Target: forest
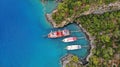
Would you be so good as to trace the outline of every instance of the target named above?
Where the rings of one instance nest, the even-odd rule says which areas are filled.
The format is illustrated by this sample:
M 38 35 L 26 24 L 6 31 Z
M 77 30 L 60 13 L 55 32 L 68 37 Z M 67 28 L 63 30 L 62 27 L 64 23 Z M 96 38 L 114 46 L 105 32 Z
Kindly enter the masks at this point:
M 120 65 L 120 54 L 119 56 L 120 52 L 120 11 L 115 11 L 113 12 L 107 12 L 101 15 L 95 15 L 93 14 L 85 16 L 82 16 L 78 18 L 76 18 L 75 22 L 79 22 L 91 35 L 92 36 L 95 38 L 94 41 L 95 45 L 93 46 L 97 47 L 92 50 L 93 51 L 93 55 L 90 59 L 88 67 L 99 67 L 97 66 L 102 67 L 110 67 L 113 61 L 115 62 L 116 60 L 116 64 Z M 118 67 L 120 67 L 119 65 Z
M 57 12 L 56 12 L 52 14 L 52 18 L 56 21 L 56 24 L 60 24 L 60 23 L 68 18 L 74 19 L 75 17 L 76 16 L 84 12 L 89 10 L 90 7 L 96 7 L 102 4 L 108 4 L 112 2 L 119 1 L 117 0 L 63 0 L 63 2 L 60 2 L 57 7 Z

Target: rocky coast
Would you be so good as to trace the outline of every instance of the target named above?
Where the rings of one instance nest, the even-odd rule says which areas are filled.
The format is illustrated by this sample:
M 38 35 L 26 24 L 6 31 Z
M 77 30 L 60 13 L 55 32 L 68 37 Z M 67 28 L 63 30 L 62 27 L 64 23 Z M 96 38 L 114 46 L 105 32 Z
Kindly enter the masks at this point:
M 82 13 L 78 15 L 73 16 L 75 15 L 70 16 L 72 17 L 66 18 L 65 17 L 65 21 L 64 19 L 60 24 L 56 24 L 57 20 L 56 22 L 53 18 L 52 20 L 52 14 L 57 12 L 57 9 L 53 10 L 53 12 L 49 14 L 46 14 L 46 17 L 51 24 L 52 24 L 54 28 L 64 27 L 66 25 L 70 23 L 73 23 L 74 19 L 79 17 L 82 16 L 92 14 L 102 14 L 106 12 L 110 12 L 120 10 L 120 1 L 116 1 L 118 2 L 111 3 L 107 5 L 103 4 L 104 5 L 98 6 L 92 5 L 89 9 L 89 10 Z
M 117 11 L 115 10 L 120 10 L 120 2 L 114 2 L 116 3 L 111 3 L 107 5 L 104 4 L 100 6 L 97 6 L 93 7 L 93 6 L 88 9 L 90 10 L 83 12 L 85 13 L 81 13 L 80 15 L 73 16 L 75 15 L 71 16 L 73 17 L 67 18 L 59 24 L 56 24 L 57 21 L 54 21 L 54 19 L 52 19 L 52 14 L 57 12 L 57 9 L 56 9 L 50 14 L 46 14 L 46 17 L 47 19 L 53 26 L 55 28 L 63 27 L 69 24 L 70 23 L 75 23 L 79 25 L 79 26 L 86 35 L 90 43 L 89 55 L 84 59 L 87 61 L 89 61 L 90 56 L 91 58 L 92 53 L 92 49 L 95 47 L 94 42 L 94 37 L 91 36 L 90 33 L 85 30 L 80 23 L 81 22 L 74 22 L 74 18 L 77 18 L 84 15 L 95 14 L 102 14 L 106 12 Z M 66 67 L 66 64 L 70 62 L 70 61 L 69 57 L 74 56 L 72 54 L 68 54 L 66 55 L 63 57 L 62 57 L 61 61 L 62 67 Z M 78 63 L 82 64 L 84 63 L 80 62 Z

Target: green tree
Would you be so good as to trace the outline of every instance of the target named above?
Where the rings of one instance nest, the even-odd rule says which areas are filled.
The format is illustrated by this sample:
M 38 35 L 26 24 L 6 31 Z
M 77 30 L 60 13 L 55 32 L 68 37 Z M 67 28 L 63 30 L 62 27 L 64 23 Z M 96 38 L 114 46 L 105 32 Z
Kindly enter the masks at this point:
M 77 56 L 73 56 L 72 59 L 72 61 L 77 62 L 79 61 L 79 58 Z

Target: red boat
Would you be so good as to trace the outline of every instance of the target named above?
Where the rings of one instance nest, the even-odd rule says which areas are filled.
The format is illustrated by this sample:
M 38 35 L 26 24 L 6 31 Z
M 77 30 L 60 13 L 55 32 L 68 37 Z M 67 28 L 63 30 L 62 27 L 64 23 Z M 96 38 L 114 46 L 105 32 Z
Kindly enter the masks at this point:
M 62 30 L 60 30 L 52 32 L 52 31 L 48 34 L 48 38 L 57 38 L 61 37 L 68 36 L 70 35 L 70 31 L 66 29 Z

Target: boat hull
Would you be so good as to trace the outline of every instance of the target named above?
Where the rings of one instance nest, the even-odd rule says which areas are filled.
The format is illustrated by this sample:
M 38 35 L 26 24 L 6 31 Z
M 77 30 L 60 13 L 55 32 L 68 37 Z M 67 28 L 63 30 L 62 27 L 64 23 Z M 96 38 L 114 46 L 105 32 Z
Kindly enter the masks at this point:
M 58 38 L 68 36 L 70 35 L 70 31 L 68 30 L 59 30 L 57 31 L 51 32 L 48 34 L 48 38 Z
M 79 45 L 69 45 L 71 46 L 67 46 L 66 49 L 69 50 L 76 50 L 81 49 L 81 46 Z
M 77 40 L 77 37 L 69 37 L 62 40 L 64 42 L 73 42 Z

